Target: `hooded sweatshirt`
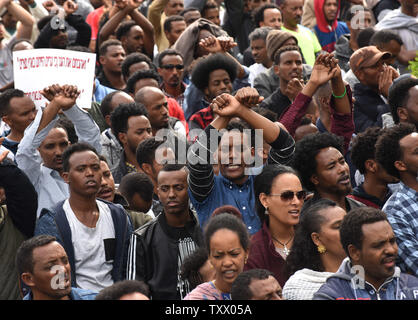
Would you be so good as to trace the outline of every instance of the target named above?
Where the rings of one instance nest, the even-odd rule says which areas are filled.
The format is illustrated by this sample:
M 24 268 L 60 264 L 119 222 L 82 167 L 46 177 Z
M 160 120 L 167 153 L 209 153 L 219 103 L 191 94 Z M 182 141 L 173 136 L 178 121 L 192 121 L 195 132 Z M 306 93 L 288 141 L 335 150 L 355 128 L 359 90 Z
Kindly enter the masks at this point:
M 401 273 L 400 268 L 396 267 L 393 275 L 385 280 L 383 284 L 378 288 L 376 288 L 365 280 L 362 282 L 360 277 L 356 272 L 360 268 L 353 268 L 349 258 L 347 256 L 343 261 L 338 271 L 327 279 L 325 284 L 314 294 L 313 300 L 418 300 L 418 279 L 414 276 L 405 273 Z
M 335 49 L 335 44 L 338 39 L 344 34 L 350 33 L 349 29 L 345 23 L 337 20 L 338 14 L 340 10 L 340 2 L 338 2 L 338 8 L 335 20 L 330 25 L 326 19 L 323 8 L 326 0 L 314 0 L 314 4 L 315 14 L 317 19 L 317 23 L 314 27 L 314 30 L 321 45 L 323 50 L 332 53 Z

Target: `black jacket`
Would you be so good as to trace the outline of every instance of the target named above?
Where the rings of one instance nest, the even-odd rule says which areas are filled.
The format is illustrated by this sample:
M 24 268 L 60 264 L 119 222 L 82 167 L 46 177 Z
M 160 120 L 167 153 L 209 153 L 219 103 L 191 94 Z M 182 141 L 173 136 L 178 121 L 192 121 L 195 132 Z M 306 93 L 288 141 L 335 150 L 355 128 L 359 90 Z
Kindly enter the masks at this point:
M 132 234 L 129 252 L 127 275 L 128 279 L 142 280 L 148 284 L 151 294 L 153 300 L 179 300 L 189 292 L 179 292 L 178 283 L 178 261 L 180 253 L 179 246 L 179 239 L 190 237 L 198 247 L 203 246 L 203 234 L 194 214 L 190 212 L 192 219 L 184 228 L 174 228 L 167 225 L 164 212 L 151 221 L 138 229 Z

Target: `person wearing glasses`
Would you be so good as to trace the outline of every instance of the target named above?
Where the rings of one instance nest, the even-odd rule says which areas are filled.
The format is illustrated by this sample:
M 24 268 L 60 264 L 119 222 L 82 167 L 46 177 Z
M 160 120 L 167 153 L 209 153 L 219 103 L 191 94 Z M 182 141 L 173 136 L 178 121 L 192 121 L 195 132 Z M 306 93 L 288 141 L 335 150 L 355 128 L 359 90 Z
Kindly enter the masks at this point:
M 282 165 L 268 165 L 263 168 L 263 172 L 255 178 L 254 183 L 255 208 L 262 225 L 261 229 L 251 238 L 251 249 L 244 270 L 257 269 L 266 269 L 272 272 L 279 283 L 283 287 L 287 279 L 284 271 L 287 258 L 292 249 L 295 233 L 295 227 L 299 222 L 299 217 L 307 192 L 303 190 L 301 182 L 295 170 L 288 166 Z
M 158 68 L 157 70 L 162 79 L 162 84 L 161 82 L 160 88 L 167 97 L 175 99 L 181 108 L 183 109 L 184 95 L 186 88 L 186 83 L 183 82 L 184 69 L 184 65 L 183 58 L 182 54 L 177 51 L 173 49 L 168 49 L 161 52 L 158 56 Z

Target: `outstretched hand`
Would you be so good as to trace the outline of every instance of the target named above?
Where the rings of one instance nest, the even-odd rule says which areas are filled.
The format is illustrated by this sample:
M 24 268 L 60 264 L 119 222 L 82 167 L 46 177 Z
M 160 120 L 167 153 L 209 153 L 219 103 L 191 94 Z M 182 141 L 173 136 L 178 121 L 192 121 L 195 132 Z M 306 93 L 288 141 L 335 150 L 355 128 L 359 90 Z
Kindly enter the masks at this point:
M 236 42 L 234 42 L 232 38 L 224 36 L 216 37 L 212 35 L 204 39 L 203 39 L 199 42 L 199 46 L 206 50 L 207 52 L 211 53 L 224 52 L 228 51 L 232 48 L 237 45 Z
M 62 110 L 67 110 L 73 106 L 80 93 L 76 86 L 70 85 L 65 85 L 61 86 L 57 84 L 48 87 L 42 90 L 41 94 L 50 101 L 53 101 L 59 105 Z
M 339 76 L 341 76 L 341 71 L 338 65 L 338 60 L 333 57 L 334 54 L 327 53 L 321 54 L 317 57 L 311 74 L 310 81 L 311 81 L 319 86 L 322 85 L 330 80 Z
M 294 78 L 290 80 L 286 87 L 284 94 L 288 97 L 293 101 L 296 97 L 302 90 L 304 86 L 304 84 L 303 80 L 295 78 Z
M 261 97 L 256 89 L 251 87 L 245 87 L 240 89 L 236 92 L 235 97 L 241 104 L 249 108 L 255 107 L 256 106 L 264 100 L 264 97 Z

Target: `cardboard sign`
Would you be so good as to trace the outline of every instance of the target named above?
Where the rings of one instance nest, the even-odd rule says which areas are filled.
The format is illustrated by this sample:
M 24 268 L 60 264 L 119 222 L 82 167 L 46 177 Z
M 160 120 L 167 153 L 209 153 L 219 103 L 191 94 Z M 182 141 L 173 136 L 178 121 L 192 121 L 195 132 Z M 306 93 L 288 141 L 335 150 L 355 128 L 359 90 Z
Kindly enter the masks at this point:
M 79 107 L 87 109 L 91 107 L 94 79 L 96 56 L 95 54 L 77 51 L 54 49 L 32 49 L 13 52 L 13 67 L 15 88 L 24 91 L 34 102 L 36 106 L 44 107 L 48 102 L 39 91 L 53 84 L 66 85 L 75 85 L 81 92 L 76 102 Z

